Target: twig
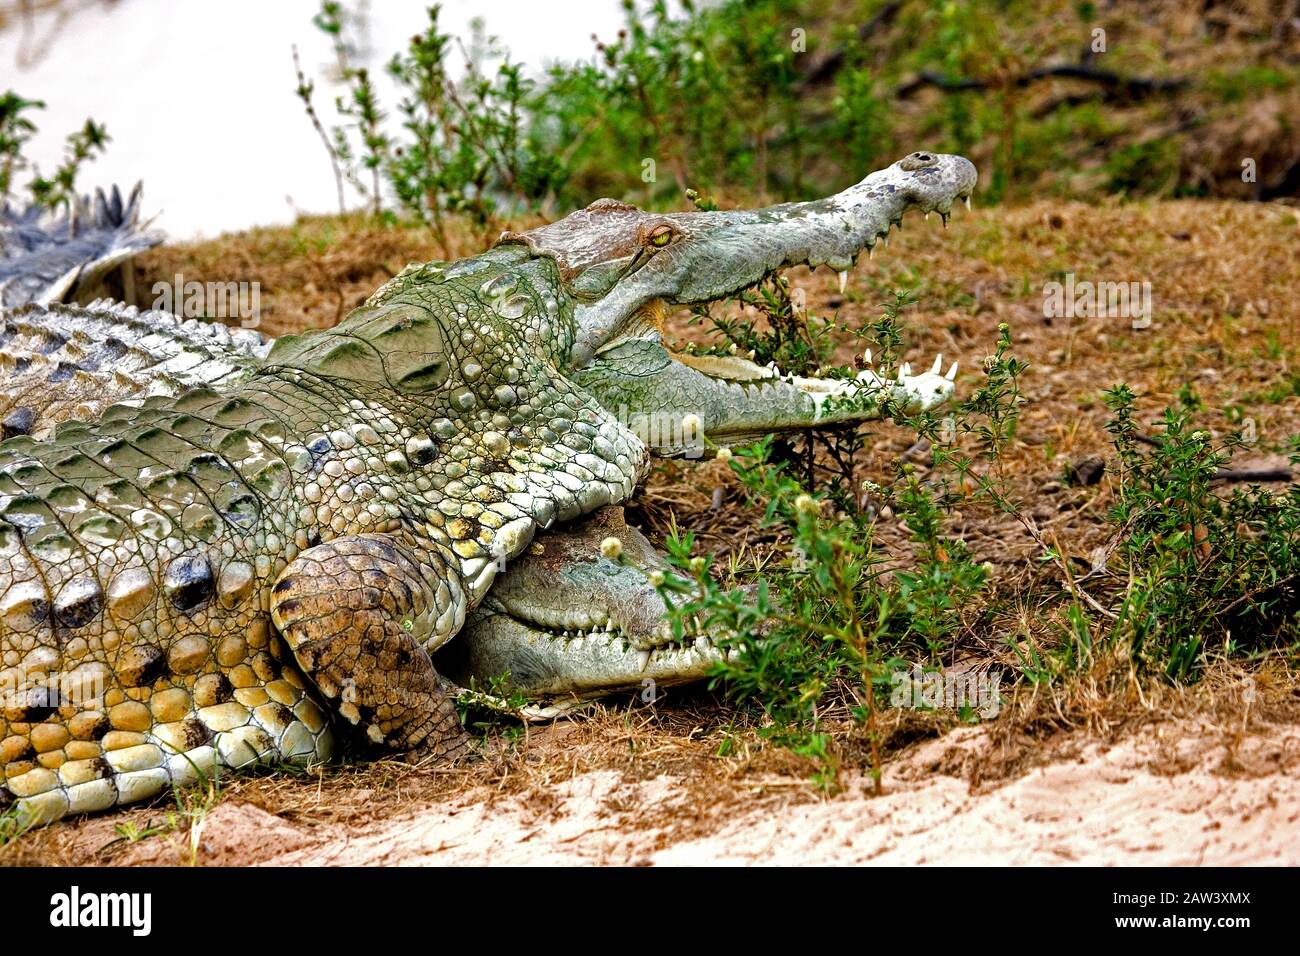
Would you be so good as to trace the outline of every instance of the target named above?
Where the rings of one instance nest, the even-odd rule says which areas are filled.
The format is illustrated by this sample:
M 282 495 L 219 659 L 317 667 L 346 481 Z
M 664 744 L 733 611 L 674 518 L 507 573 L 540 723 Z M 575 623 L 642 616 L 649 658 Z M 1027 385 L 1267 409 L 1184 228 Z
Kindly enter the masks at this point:
M 912 80 L 899 86 L 895 92 L 898 97 L 907 98 L 923 87 L 931 86 L 950 92 L 997 89 L 1010 87 L 1023 88 L 1039 80 L 1053 78 L 1077 79 L 1096 83 L 1105 88 L 1108 97 L 1115 98 L 1137 99 L 1154 94 L 1175 92 L 1187 86 L 1190 81 L 1184 78 L 1165 79 L 1128 76 L 1083 64 L 1077 65 L 1062 64 L 1057 66 L 1040 67 L 1002 81 L 960 77 L 950 77 L 931 71 L 922 71 Z
M 1282 467 L 1273 468 L 1257 468 L 1235 469 L 1219 468 L 1210 480 L 1238 482 L 1290 482 L 1294 480 L 1294 475 L 1289 468 Z
M 304 104 L 305 110 L 327 151 L 335 179 L 340 216 L 347 214 L 343 176 L 339 163 L 338 154 L 316 112 L 311 98 L 315 85 L 306 79 L 301 67 L 299 54 L 295 44 L 291 50 L 298 82 L 297 94 Z

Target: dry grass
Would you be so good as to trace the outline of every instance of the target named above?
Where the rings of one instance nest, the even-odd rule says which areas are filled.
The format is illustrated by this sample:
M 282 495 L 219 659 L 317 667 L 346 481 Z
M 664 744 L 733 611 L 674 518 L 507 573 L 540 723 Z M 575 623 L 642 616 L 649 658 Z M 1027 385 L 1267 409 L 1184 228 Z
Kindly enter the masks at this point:
M 1202 426 L 1221 434 L 1232 428 L 1221 409 L 1232 404 L 1255 419 L 1260 440 L 1251 456 L 1274 462 L 1285 437 L 1300 431 L 1300 235 L 1295 210 L 1283 206 L 1185 202 L 1094 206 L 1045 202 L 957 216 L 948 231 L 913 221 L 871 265 L 861 264 L 843 300 L 831 274 L 795 272 L 813 311 L 854 327 L 873 320 L 890 288 L 917 287 L 908 358 L 918 362 L 938 351 L 962 359 L 967 390 L 1002 321 L 1011 324 L 1018 355 L 1030 363 L 1021 428 L 1001 467 L 1041 529 L 1058 538 L 1065 553 L 1085 557 L 1104 537 L 1102 518 L 1113 497 L 1109 479 L 1078 489 L 1060 481 L 1064 463 L 1108 451 L 1100 389 L 1127 380 L 1139 394 L 1144 415 L 1153 416 L 1188 382 L 1206 400 Z M 223 780 L 223 804 L 256 809 L 274 830 L 259 850 L 213 837 L 203 861 L 245 863 L 330 834 L 355 833 L 434 804 L 513 801 L 545 827 L 560 788 L 584 775 L 610 770 L 630 782 L 674 779 L 674 800 L 637 806 L 634 820 L 665 844 L 715 832 L 733 811 L 820 800 L 803 760 L 765 743 L 749 715 L 735 712 L 702 688 L 675 690 L 653 708 L 621 697 L 518 739 L 497 735 L 487 741 L 484 758 L 456 766 L 355 763 Z M 1224 752 L 1218 772 L 1245 777 L 1277 768 L 1240 755 L 1243 741 L 1261 729 L 1300 722 L 1300 696 L 1294 671 L 1280 659 L 1250 669 L 1218 660 L 1195 688 L 1139 684 L 1123 658 L 1111 655 L 1074 679 L 1051 689 L 1020 686 L 974 746 L 954 746 L 926 766 L 984 789 L 1094 744 L 1138 735 L 1179 740 L 1180 728 L 1195 720 Z M 274 334 L 333 322 L 406 262 L 435 254 L 426 235 L 328 218 L 156 251 L 141 259 L 138 289 L 181 270 L 188 278 L 261 281 L 265 332 Z M 970 507 L 955 523 L 978 559 L 994 561 L 997 616 L 964 642 L 970 656 L 1006 658 L 1007 635 L 1046 635 L 1054 613 L 1043 596 L 1060 585 L 1034 558 L 1037 545 L 1019 523 Z M 711 462 L 662 465 L 648 479 L 633 512 L 654 535 L 674 517 L 717 553 L 767 549 L 727 470 Z M 176 832 L 132 843 L 117 840 L 116 826 L 160 821 L 172 803 L 52 826 L 0 847 L 0 863 L 177 863 L 184 840 Z M 1125 319 L 1044 320 L 1042 283 L 1066 270 L 1081 279 L 1151 281 L 1154 306 L 1153 327 L 1134 331 Z M 899 710 L 885 715 L 886 783 L 891 763 L 956 726 L 955 717 Z M 845 721 L 835 735 L 842 785 L 854 789 L 868 763 L 865 744 Z M 887 460 L 908 446 L 900 431 L 881 427 L 861 476 L 885 473 Z M 1156 772 L 1178 773 L 1185 758 L 1174 744 L 1151 762 Z M 902 542 L 900 529 L 881 528 L 882 542 Z M 623 820 L 632 809 L 610 805 L 601 811 Z M 481 237 L 465 235 L 461 252 L 470 253 Z

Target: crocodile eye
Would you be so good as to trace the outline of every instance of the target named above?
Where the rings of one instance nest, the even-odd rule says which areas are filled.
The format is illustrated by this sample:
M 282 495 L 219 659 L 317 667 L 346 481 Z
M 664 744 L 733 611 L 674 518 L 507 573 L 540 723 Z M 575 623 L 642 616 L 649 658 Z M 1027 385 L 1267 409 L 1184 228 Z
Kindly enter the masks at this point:
M 659 248 L 666 246 L 672 242 L 678 233 L 669 225 L 660 225 L 650 232 L 647 239 L 649 245 Z

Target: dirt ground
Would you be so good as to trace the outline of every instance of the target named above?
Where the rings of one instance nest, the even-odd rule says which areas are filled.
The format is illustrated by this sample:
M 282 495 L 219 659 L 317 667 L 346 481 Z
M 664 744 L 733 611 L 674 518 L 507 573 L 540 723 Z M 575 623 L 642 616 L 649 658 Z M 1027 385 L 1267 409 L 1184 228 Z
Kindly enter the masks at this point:
M 951 714 L 889 713 L 883 795 L 871 794 L 864 743 L 848 728 L 838 736 L 839 786 L 826 793 L 811 780 L 811 764 L 764 741 L 748 717 L 700 689 L 673 691 L 650 707 L 622 698 L 520 735 L 493 733 L 483 759 L 449 767 L 362 763 L 221 780 L 219 791 L 59 824 L 0 846 L 0 863 L 149 864 L 698 863 L 1150 863 L 1191 864 L 1300 863 L 1300 685 L 1287 658 L 1242 668 L 1220 660 L 1194 689 L 1135 683 L 1123 659 L 1100 661 L 1096 670 L 1052 691 L 1013 687 L 1001 717 L 968 727 Z M 833 274 L 793 272 L 813 312 L 853 328 L 874 320 L 890 288 L 915 288 L 906 358 L 919 365 L 938 352 L 963 361 L 958 394 L 970 389 L 1003 321 L 1011 326 L 1017 356 L 1029 362 L 1020 429 L 1001 467 L 1038 527 L 1070 558 L 1085 561 L 1105 539 L 1104 516 L 1114 497 L 1110 474 L 1082 488 L 1061 479 L 1068 464 L 1108 452 L 1100 390 L 1123 380 L 1134 386 L 1146 425 L 1189 384 L 1205 402 L 1199 425 L 1221 437 L 1250 417 L 1259 439 L 1234 459 L 1234 467 L 1285 465 L 1284 439 L 1300 432 L 1300 228 L 1295 207 L 1189 201 L 1097 206 L 1051 202 L 956 216 L 947 231 L 915 219 L 871 263 L 861 262 L 842 297 Z M 275 334 L 334 322 L 407 262 L 441 255 L 427 236 L 334 220 L 310 220 L 285 230 L 259 230 L 203 244 L 162 248 L 141 259 L 137 289 L 184 271 L 187 279 L 261 281 L 264 332 Z M 1007 640 L 1045 642 L 1053 632 L 1059 586 L 1023 525 L 972 506 L 951 525 L 981 560 L 994 563 L 995 621 L 965 636 L 962 654 L 1016 672 Z M 718 555 L 769 546 L 723 465 L 689 462 L 656 467 L 628 513 L 656 538 L 672 516 Z M 1152 323 L 1138 330 L 1125 318 L 1045 319 L 1042 285 L 1072 272 L 1078 280 L 1151 282 Z M 909 447 L 907 436 L 884 426 L 875 432 L 860 475 L 871 478 Z M 906 532 L 883 521 L 878 535 L 886 547 L 903 541 Z M 483 237 L 466 236 L 452 254 L 470 254 Z M 680 318 L 673 327 L 685 338 L 701 338 Z
M 844 774 L 835 793 L 820 792 L 794 760 L 770 751 L 717 757 L 718 729 L 688 724 L 689 709 L 663 715 L 606 709 L 537 729 L 507 753 L 452 768 L 385 764 L 319 769 L 304 775 L 233 779 L 202 813 L 184 816 L 172 802 L 66 823 L 24 836 L 10 861 L 102 865 L 535 865 L 584 863 L 625 865 L 1032 864 L 1296 865 L 1300 859 L 1300 724 L 1260 719 L 1246 709 L 1227 720 L 1207 713 L 1155 720 L 1108 740 L 1084 726 L 1009 745 L 995 726 L 961 727 L 909 743 L 887 763 L 882 796 L 857 771 Z M 127 840 L 130 830 L 153 835 Z

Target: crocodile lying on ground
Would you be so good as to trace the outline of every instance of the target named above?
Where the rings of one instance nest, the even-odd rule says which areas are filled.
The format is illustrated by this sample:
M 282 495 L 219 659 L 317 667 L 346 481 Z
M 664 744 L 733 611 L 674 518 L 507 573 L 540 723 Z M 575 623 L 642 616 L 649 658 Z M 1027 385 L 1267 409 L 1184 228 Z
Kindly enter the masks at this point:
M 466 742 L 432 658 L 487 594 L 500 565 L 525 550 L 535 531 L 625 499 L 643 472 L 647 453 L 681 453 L 693 427 L 721 446 L 771 432 L 874 417 L 886 397 L 923 407 L 948 397 L 952 383 L 934 372 L 884 382 L 867 370 L 854 382 L 794 378 L 735 358 L 674 356 L 663 346 L 658 325 L 666 306 L 711 301 L 751 285 L 773 269 L 805 262 L 845 269 L 910 209 L 943 211 L 975 187 L 975 170 L 962 158 L 920 153 L 829 199 L 744 212 L 652 214 L 605 199 L 552 225 L 504 237 L 493 250 L 469 260 L 409 267 L 335 328 L 281 339 L 237 381 L 111 407 L 93 424 L 67 423 L 45 442 L 19 435 L 0 446 L 0 798 L 18 801 L 24 816 L 43 820 L 143 799 L 216 766 L 325 758 L 335 748 L 329 709 L 376 749 L 454 755 Z M 624 408 L 678 422 L 644 441 L 616 416 Z M 640 652 L 630 648 L 623 666 L 640 671 Z

